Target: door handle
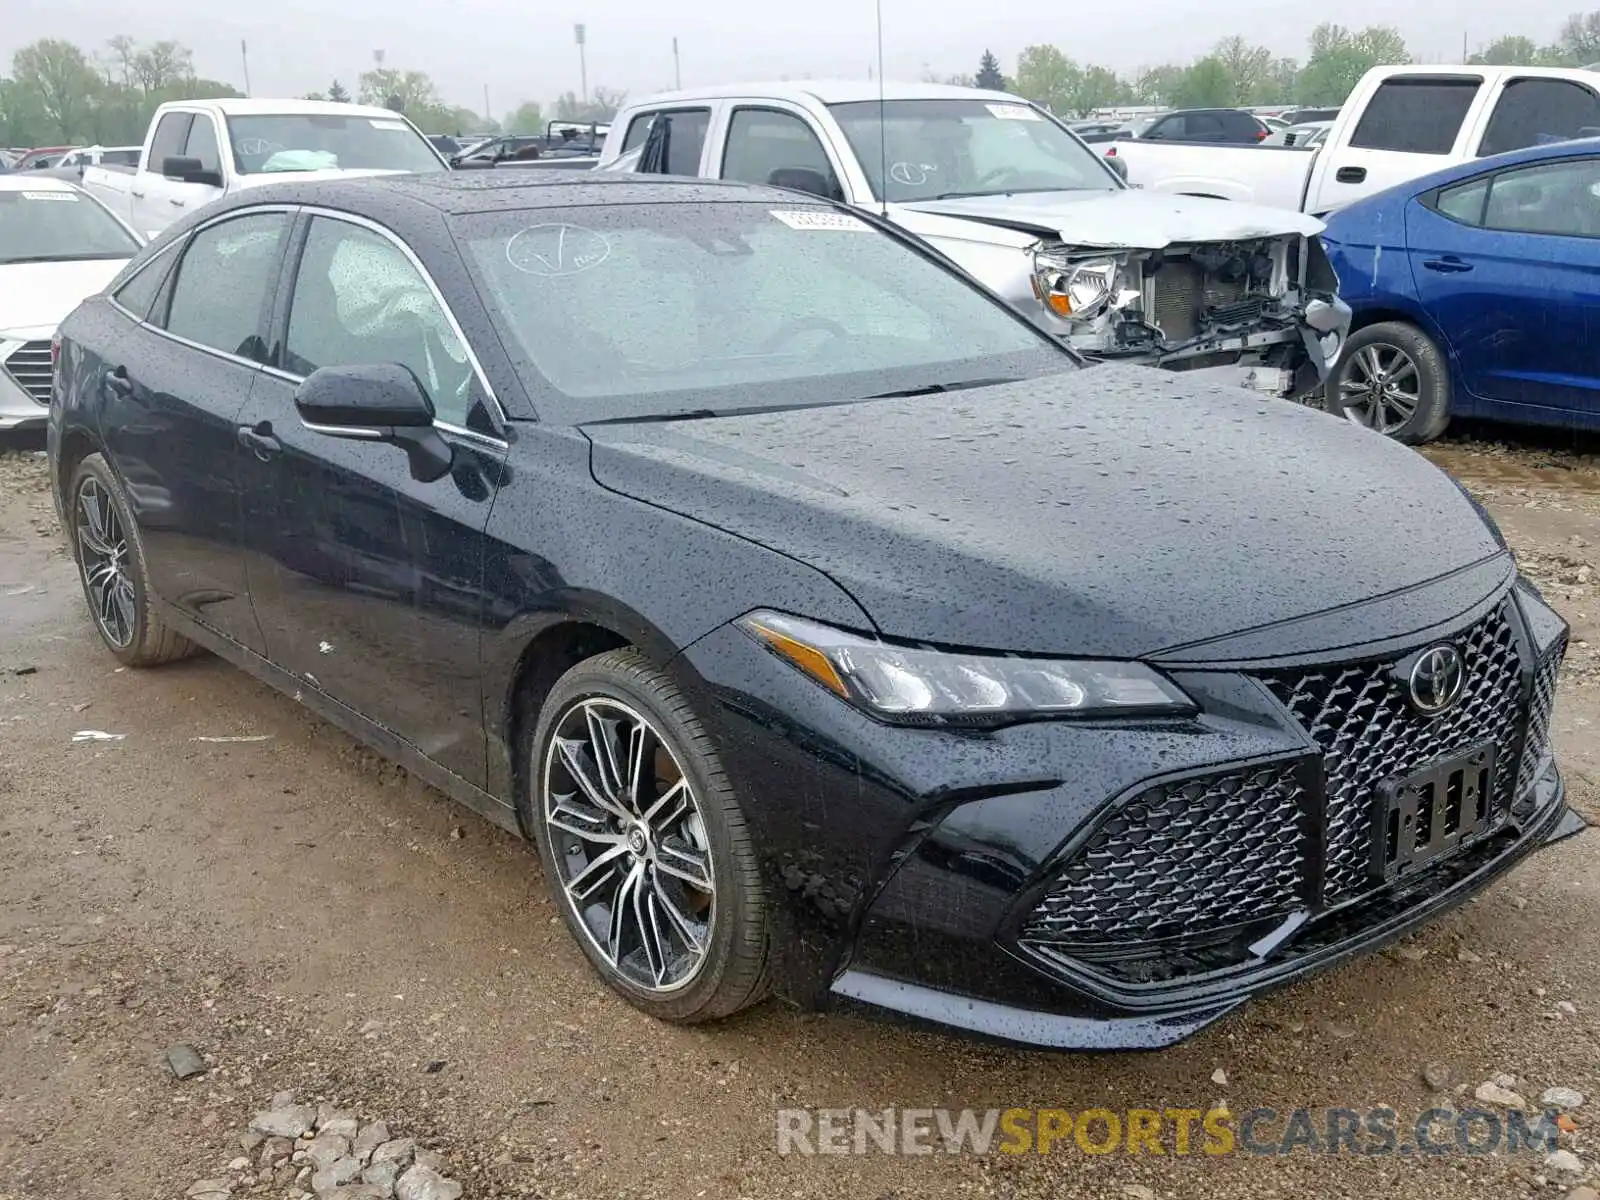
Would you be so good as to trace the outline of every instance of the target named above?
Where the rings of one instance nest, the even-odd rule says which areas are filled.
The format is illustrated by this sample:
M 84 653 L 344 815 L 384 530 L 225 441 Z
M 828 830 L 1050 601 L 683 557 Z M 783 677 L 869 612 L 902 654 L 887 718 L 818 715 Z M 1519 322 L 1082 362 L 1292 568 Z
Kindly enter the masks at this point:
M 270 422 L 263 421 L 254 426 L 240 426 L 237 430 L 236 437 L 239 444 L 253 453 L 258 460 L 265 462 L 282 452 L 282 444 L 273 434 Z
M 106 372 L 104 376 L 104 383 L 109 390 L 121 396 L 130 396 L 134 389 L 133 381 L 129 377 L 124 366 L 119 366 Z
M 169 204 L 180 208 L 186 206 L 186 201 L 179 198 L 169 198 Z
M 147 194 L 143 191 L 130 189 L 130 195 L 136 198 L 143 199 Z
M 1473 269 L 1472 264 L 1465 262 L 1453 255 L 1446 255 L 1440 258 L 1425 260 L 1422 265 L 1427 269 L 1441 274 L 1462 273 L 1468 272 Z
M 1363 167 L 1342 167 L 1337 169 L 1335 176 L 1337 182 L 1344 183 L 1363 183 L 1367 177 L 1367 170 Z

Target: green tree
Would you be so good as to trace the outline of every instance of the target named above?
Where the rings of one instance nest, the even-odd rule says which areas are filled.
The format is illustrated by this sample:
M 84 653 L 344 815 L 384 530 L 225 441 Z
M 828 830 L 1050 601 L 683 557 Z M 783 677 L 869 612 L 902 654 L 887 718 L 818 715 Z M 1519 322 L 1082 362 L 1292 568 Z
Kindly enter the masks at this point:
M 553 116 L 555 120 L 573 122 L 608 122 L 614 117 L 626 99 L 626 91 L 596 86 L 587 102 L 582 101 L 574 92 L 568 91 L 555 100 Z
M 453 122 L 452 111 L 442 101 L 431 77 L 424 71 L 376 68 L 359 75 L 357 93 L 360 103 L 394 108 L 426 131 L 438 132 Z
M 1053 45 L 1035 45 L 1024 48 L 1018 57 L 1016 72 L 1012 84 L 1015 92 L 1055 113 L 1063 115 L 1075 111 L 1074 101 L 1080 82 L 1081 72 L 1077 65 Z
M 13 85 L 28 94 L 43 120 L 43 124 L 64 141 L 73 141 L 91 133 L 92 118 L 104 90 L 103 82 L 79 47 L 65 40 L 43 39 L 17 51 L 13 59 Z
M 1317 26 L 1311 36 L 1309 57 L 1299 80 L 1298 97 L 1302 103 L 1325 105 L 1342 104 L 1361 77 L 1374 66 L 1406 64 L 1411 59 L 1403 39 L 1397 31 L 1388 27 L 1371 27 L 1354 34 L 1343 26 L 1329 23 Z
M 148 96 L 167 91 L 194 77 L 191 51 L 175 41 L 167 40 L 154 43 L 134 53 L 130 64 L 134 83 Z
M 1188 68 L 1170 101 L 1177 108 L 1204 108 L 1227 107 L 1235 104 L 1235 80 L 1226 65 L 1214 56 L 1206 56 Z
M 531 101 L 525 101 L 511 114 L 505 119 L 504 128 L 509 134 L 543 134 L 546 129 L 546 121 L 539 103 Z
M 1468 62 L 1477 65 L 1516 65 L 1520 66 L 1535 65 L 1541 61 L 1540 48 L 1528 37 L 1515 35 L 1497 38 L 1480 52 L 1469 57 Z
M 1138 103 L 1146 105 L 1166 105 L 1173 103 L 1173 97 L 1181 86 L 1186 74 L 1186 69 L 1174 63 L 1141 70 L 1131 85 L 1132 98 Z
M 979 69 L 975 78 L 975 86 L 985 89 L 999 91 L 1005 90 L 1006 82 L 1003 76 L 998 59 L 987 48 L 981 57 Z
M 327 99 L 333 102 L 348 103 L 351 99 L 350 93 L 343 86 L 338 79 L 334 79 L 327 92 Z
M 1559 35 L 1557 45 L 1564 58 L 1574 65 L 1589 65 L 1600 61 L 1600 9 L 1586 14 L 1574 13 L 1564 22 Z
M 1272 52 L 1264 47 L 1253 45 L 1244 38 L 1236 35 L 1224 39 L 1217 43 L 1210 56 L 1222 66 L 1229 77 L 1231 94 L 1226 103 L 1232 105 L 1252 104 L 1270 84 L 1274 65 Z

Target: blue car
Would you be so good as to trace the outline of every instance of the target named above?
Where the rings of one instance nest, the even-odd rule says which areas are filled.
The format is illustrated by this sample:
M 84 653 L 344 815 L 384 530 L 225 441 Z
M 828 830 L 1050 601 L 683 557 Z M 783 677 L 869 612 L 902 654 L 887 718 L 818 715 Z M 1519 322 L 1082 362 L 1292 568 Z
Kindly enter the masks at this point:
M 1441 434 L 1452 416 L 1600 430 L 1600 138 L 1537 146 L 1452 167 L 1367 198 L 1330 216 L 1324 242 L 1355 315 L 1352 334 L 1327 385 L 1328 409 L 1406 443 L 1425 443 Z

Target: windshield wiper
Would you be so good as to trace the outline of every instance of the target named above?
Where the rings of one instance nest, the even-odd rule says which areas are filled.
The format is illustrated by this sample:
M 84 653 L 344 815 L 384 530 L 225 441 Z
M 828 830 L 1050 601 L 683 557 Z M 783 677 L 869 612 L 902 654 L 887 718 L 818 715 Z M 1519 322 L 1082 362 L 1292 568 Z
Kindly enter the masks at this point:
M 870 395 L 862 398 L 868 400 L 915 397 L 1019 382 L 1019 377 L 995 377 L 969 380 L 963 380 L 946 383 L 934 383 L 917 387 L 889 391 Z
M 130 248 L 127 253 L 115 252 L 105 252 L 81 254 L 35 255 L 6 258 L 0 258 L 0 266 L 59 262 L 92 261 L 128 258 L 137 252 L 137 248 Z

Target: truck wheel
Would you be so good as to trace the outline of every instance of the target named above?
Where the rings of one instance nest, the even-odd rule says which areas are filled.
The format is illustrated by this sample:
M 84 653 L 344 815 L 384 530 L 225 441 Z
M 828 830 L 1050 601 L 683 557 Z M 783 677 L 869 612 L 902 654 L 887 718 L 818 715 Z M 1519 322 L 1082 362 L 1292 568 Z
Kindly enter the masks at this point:
M 1326 387 L 1327 410 L 1411 446 L 1432 441 L 1445 431 L 1450 417 L 1451 382 L 1444 356 L 1432 340 L 1417 327 L 1403 322 L 1384 322 L 1365 327 L 1351 336 Z

